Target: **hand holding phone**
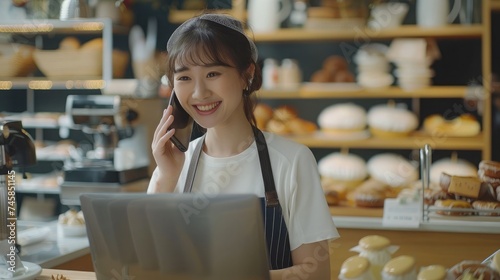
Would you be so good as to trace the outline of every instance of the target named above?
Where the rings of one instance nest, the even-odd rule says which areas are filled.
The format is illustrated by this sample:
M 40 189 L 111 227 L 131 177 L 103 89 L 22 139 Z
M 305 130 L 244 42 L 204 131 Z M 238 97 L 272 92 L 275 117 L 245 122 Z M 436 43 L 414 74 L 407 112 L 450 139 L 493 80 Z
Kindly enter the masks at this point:
M 173 90 L 169 101 L 169 105 L 173 106 L 172 115 L 174 116 L 174 120 L 172 124 L 168 129 L 169 130 L 175 127 L 175 132 L 171 139 L 172 143 L 181 151 L 183 152 L 187 151 L 191 137 L 194 121 L 192 117 L 187 113 L 181 105 Z

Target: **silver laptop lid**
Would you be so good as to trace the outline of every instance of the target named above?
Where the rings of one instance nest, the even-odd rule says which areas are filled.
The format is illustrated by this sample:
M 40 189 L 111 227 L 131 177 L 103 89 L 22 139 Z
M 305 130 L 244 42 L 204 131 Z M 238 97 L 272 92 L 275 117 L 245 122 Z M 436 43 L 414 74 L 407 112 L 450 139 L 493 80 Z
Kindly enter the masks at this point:
M 251 195 L 238 195 L 220 194 L 212 198 L 204 194 L 162 194 L 114 193 L 99 194 L 82 194 L 80 198 L 82 210 L 85 216 L 87 231 L 94 268 L 98 280 L 121 279 L 235 279 L 270 279 L 260 202 L 258 197 Z

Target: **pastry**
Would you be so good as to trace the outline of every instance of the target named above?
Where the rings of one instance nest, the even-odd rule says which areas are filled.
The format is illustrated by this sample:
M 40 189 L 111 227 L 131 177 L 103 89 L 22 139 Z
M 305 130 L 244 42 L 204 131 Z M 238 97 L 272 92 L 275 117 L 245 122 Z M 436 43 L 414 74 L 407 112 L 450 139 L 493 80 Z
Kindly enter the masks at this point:
M 386 105 L 377 105 L 369 109 L 367 116 L 367 120 L 370 131 L 374 136 L 387 138 L 408 136 L 412 132 L 418 127 L 418 118 L 414 113 L 402 107 Z
M 269 120 L 266 125 L 266 129 L 267 131 L 282 135 L 288 134 L 291 132 L 287 126 L 283 121 L 276 119 L 272 118 L 274 119 Z
M 407 255 L 402 255 L 392 259 L 388 262 L 385 265 L 382 272 L 382 279 L 385 280 L 391 279 L 392 280 L 397 280 L 416 279 L 417 275 L 416 266 L 416 261 L 414 257 Z
M 330 206 L 334 206 L 339 205 L 340 200 L 339 196 L 337 192 L 333 190 L 325 192 L 325 197 L 328 205 Z
M 469 260 L 465 260 L 455 265 L 448 270 L 448 279 L 459 279 L 480 280 L 478 279 L 485 280 L 495 280 L 500 279 L 500 273 L 496 271 L 492 268 L 487 265 L 482 263 L 478 261 Z
M 333 77 L 333 82 L 342 83 L 351 83 L 355 82 L 355 78 L 353 74 L 347 70 L 343 70 L 335 73 Z
M 97 39 L 93 39 L 81 45 L 80 49 L 82 52 L 87 51 L 101 51 L 103 48 L 103 40 L 100 38 L 95 38 Z
M 345 185 L 347 188 L 352 189 L 359 185 L 366 178 L 368 174 L 365 161 L 360 157 L 354 154 L 338 153 L 332 153 L 318 160 L 318 168 L 319 172 L 322 177 L 331 179 L 332 183 Z
M 498 188 L 500 185 L 500 162 L 483 160 L 479 164 L 479 166 L 478 175 L 481 181 L 488 183 L 498 192 Z
M 437 200 L 434 205 L 439 208 L 443 208 L 435 212 L 442 215 L 453 216 L 465 216 L 473 214 L 471 213 L 473 212 L 450 211 L 446 211 L 446 209 L 472 209 L 472 205 L 468 202 L 467 201 L 450 199 L 445 199 L 447 200 Z
M 429 265 L 431 266 L 422 267 L 419 272 L 417 276 L 417 280 L 446 280 L 447 270 L 444 266 L 440 265 Z
M 316 124 L 312 122 L 299 118 L 295 118 L 286 122 L 286 125 L 293 134 L 299 135 L 310 134 L 317 131 L 318 128 Z
M 331 73 L 323 69 L 322 69 L 315 71 L 312 75 L 310 81 L 314 83 L 325 83 L 332 82 L 334 77 Z
M 441 137 L 471 137 L 479 134 L 480 130 L 480 124 L 478 120 L 472 115 L 468 114 L 464 114 L 457 117 L 451 120 L 446 120 L 440 115 L 435 114 L 429 116 L 424 120 L 423 125 L 423 129 L 429 134 Z
M 273 117 L 273 112 L 272 108 L 268 105 L 263 103 L 259 103 L 255 106 L 254 111 L 254 115 L 256 120 L 256 124 L 258 128 L 262 130 L 266 129 L 267 122 Z
M 482 201 L 478 201 L 480 200 L 472 202 L 472 206 L 474 209 L 481 210 L 500 210 L 500 202 Z M 484 211 L 486 212 L 479 212 L 478 211 L 479 215 L 488 216 L 500 216 L 500 212 L 488 212 Z
M 374 179 L 369 179 L 365 181 L 352 192 L 351 198 L 355 206 L 362 207 L 372 207 L 379 208 L 384 206 L 384 202 L 387 197 L 394 197 L 391 192 L 391 188 L 383 182 L 378 181 Z
M 366 112 L 364 108 L 353 103 L 343 103 L 339 104 L 331 105 L 321 111 L 318 117 L 318 124 L 322 132 L 323 132 L 329 135 L 352 135 L 364 131 L 367 125 Z
M 274 110 L 273 114 L 273 118 L 281 121 L 286 122 L 293 119 L 298 117 L 297 111 L 293 107 L 285 105 L 282 105 Z
M 359 280 L 368 279 L 373 279 L 370 273 L 370 263 L 368 259 L 364 257 L 360 256 L 352 256 L 345 260 L 342 264 L 339 277 L 338 279 L 341 280 L 355 279 Z
M 75 37 L 71 36 L 67 37 L 66 37 L 62 40 L 61 41 L 59 45 L 59 49 L 70 50 L 75 50 L 80 48 L 80 44 L 79 40 Z
M 338 55 L 334 55 L 327 57 L 323 62 L 323 69 L 330 73 L 336 73 L 343 70 L 347 70 L 348 68 L 348 64 L 347 60 L 343 57 Z
M 472 177 L 477 175 L 477 167 L 468 161 L 463 159 L 456 158 L 456 155 L 453 155 L 449 158 L 444 158 L 436 161 L 431 165 L 430 170 L 430 183 L 440 184 L 441 177 L 441 173 L 446 173 L 450 175 L 467 176 Z
M 416 164 L 413 164 L 408 160 L 398 154 L 390 153 L 382 153 L 372 157 L 368 160 L 367 164 L 369 175 L 373 178 L 395 188 L 401 188 L 409 186 L 412 183 L 418 180 L 418 169 Z

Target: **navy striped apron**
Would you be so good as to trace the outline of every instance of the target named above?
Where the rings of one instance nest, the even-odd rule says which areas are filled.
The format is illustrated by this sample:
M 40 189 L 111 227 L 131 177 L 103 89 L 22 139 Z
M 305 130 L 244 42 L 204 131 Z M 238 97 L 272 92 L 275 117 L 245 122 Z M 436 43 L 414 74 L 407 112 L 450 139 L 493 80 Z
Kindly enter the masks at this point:
M 254 134 L 258 152 L 262 176 L 264 181 L 265 193 L 265 197 L 261 199 L 261 203 L 267 244 L 269 265 L 271 270 L 286 268 L 293 265 L 291 254 L 288 232 L 282 213 L 282 209 L 279 202 L 276 190 L 267 146 L 265 138 L 262 132 L 255 127 L 253 127 Z M 198 162 L 201 154 L 204 141 L 204 135 L 202 140 L 197 143 L 193 155 L 188 171 L 184 192 L 191 192 Z

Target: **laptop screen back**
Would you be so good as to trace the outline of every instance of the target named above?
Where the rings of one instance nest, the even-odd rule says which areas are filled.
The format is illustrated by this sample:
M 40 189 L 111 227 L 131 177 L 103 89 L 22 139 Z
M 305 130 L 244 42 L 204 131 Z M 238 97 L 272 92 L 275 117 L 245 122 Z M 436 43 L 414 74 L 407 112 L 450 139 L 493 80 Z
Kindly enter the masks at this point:
M 219 279 L 269 279 L 269 272 L 262 217 L 259 198 L 252 195 L 219 195 L 212 197 L 202 194 L 167 194 L 110 193 L 106 194 L 82 194 L 80 198 L 82 210 L 85 216 L 87 231 L 94 268 L 98 279 Z

